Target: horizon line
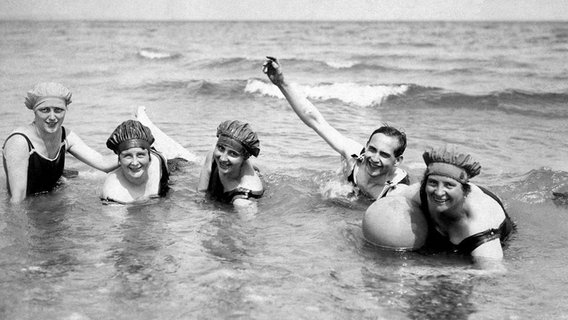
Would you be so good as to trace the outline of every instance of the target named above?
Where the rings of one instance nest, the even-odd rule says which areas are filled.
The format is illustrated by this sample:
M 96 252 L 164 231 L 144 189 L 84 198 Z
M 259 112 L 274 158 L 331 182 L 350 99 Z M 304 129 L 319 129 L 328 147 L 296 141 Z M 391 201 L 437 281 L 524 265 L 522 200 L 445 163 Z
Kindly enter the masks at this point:
M 136 19 L 126 18 L 80 18 L 41 18 L 19 17 L 0 17 L 0 22 L 25 22 L 29 21 L 50 22 L 78 21 L 91 22 L 502 22 L 500 23 L 509 22 L 513 23 L 528 22 L 568 22 L 568 19 L 206 19 L 152 19 L 140 18 Z

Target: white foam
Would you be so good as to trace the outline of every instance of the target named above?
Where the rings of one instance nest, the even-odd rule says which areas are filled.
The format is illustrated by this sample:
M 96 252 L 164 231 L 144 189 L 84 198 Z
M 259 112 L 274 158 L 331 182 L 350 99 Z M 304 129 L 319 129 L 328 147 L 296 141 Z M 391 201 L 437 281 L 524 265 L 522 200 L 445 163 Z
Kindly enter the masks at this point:
M 336 69 L 343 69 L 350 68 L 357 64 L 357 62 L 353 61 L 326 61 L 325 63 L 329 66 Z
M 299 86 L 299 89 L 303 91 L 308 98 L 322 100 L 336 99 L 351 104 L 359 106 L 370 106 L 380 104 L 386 99 L 391 96 L 397 96 L 406 93 L 409 88 L 408 85 L 364 85 L 353 83 L 336 83 L 334 84 L 325 84 L 313 86 Z M 249 80 L 245 88 L 245 92 L 252 93 L 257 93 L 262 95 L 276 97 L 284 100 L 284 97 L 276 86 L 269 83 L 253 79 Z
M 173 57 L 172 53 L 157 51 L 158 50 L 146 49 L 142 49 L 137 53 L 141 56 L 145 58 L 152 59 L 165 59 Z

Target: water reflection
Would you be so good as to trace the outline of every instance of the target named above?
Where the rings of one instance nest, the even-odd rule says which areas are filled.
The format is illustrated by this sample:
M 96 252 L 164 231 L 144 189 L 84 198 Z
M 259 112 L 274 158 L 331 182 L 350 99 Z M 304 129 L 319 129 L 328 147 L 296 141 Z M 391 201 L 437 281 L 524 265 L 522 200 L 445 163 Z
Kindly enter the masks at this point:
M 160 205 L 165 206 L 165 203 L 158 200 L 155 204 L 120 206 L 108 206 L 104 208 L 107 214 L 112 215 L 114 219 L 121 220 L 116 226 L 115 233 L 118 237 L 117 241 L 111 244 L 107 258 L 112 260 L 115 270 L 115 274 L 111 276 L 112 280 L 111 295 L 115 303 L 130 303 L 127 301 L 145 298 L 163 298 L 169 294 L 169 284 L 163 272 L 175 272 L 178 267 L 175 258 L 164 254 L 163 249 L 167 238 L 168 230 L 163 213 L 165 208 L 155 209 Z
M 430 319 L 434 320 L 445 319 L 466 319 L 478 310 L 471 300 L 476 277 L 462 270 L 468 270 L 467 261 L 451 255 L 443 256 L 426 256 L 412 252 L 397 252 L 379 249 L 370 245 L 365 245 L 363 252 L 374 260 L 373 268 L 363 267 L 361 272 L 364 285 L 378 301 L 395 310 L 404 312 L 411 319 Z

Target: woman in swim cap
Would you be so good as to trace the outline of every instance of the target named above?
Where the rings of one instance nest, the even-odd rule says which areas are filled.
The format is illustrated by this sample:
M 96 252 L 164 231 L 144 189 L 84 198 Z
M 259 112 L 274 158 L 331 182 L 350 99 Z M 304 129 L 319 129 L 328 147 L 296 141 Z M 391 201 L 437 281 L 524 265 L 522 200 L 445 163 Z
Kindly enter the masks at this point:
M 34 112 L 34 120 L 28 125 L 16 128 L 6 139 L 3 146 L 3 154 L 4 168 L 7 179 L 7 188 L 10 195 L 10 201 L 15 203 L 21 201 L 28 195 L 50 191 L 54 189 L 63 173 L 66 151 L 81 161 L 97 169 L 108 172 L 116 168 L 116 164 L 110 159 L 105 159 L 102 155 L 86 145 L 77 134 L 62 126 L 70 103 L 72 94 L 67 88 L 58 83 L 45 82 L 37 84 L 33 89 L 28 92 L 25 102 L 26 107 Z
M 251 155 L 257 157 L 260 151 L 257 134 L 251 129 L 248 123 L 244 123 L 237 120 L 228 120 L 223 122 L 218 126 L 217 133 L 218 140 L 213 151 L 207 154 L 201 173 L 198 190 L 206 192 L 215 199 L 227 203 L 231 203 L 239 210 L 256 212 L 256 203 L 251 199 L 258 199 L 263 195 L 264 189 L 258 173 L 249 159 Z
M 109 173 L 106 178 L 100 199 L 124 203 L 129 203 L 146 200 L 156 196 L 164 196 L 169 188 L 168 184 L 169 174 L 165 158 L 151 146 L 155 140 L 149 128 L 134 120 L 129 120 L 120 124 L 109 137 L 106 144 L 118 157 L 119 168 Z
M 494 267 L 493 262 L 502 260 L 503 256 L 502 246 L 515 228 L 500 199 L 488 190 L 469 182 L 470 178 L 477 176 L 481 171 L 481 167 L 478 162 L 473 161 L 470 155 L 448 150 L 444 147 L 424 152 L 423 158 L 427 167 L 421 184 L 416 184 L 407 188 L 405 195 L 410 196 L 414 204 L 420 207 L 429 221 L 429 238 L 426 244 L 427 248 L 433 248 L 449 250 L 469 255 L 482 266 Z

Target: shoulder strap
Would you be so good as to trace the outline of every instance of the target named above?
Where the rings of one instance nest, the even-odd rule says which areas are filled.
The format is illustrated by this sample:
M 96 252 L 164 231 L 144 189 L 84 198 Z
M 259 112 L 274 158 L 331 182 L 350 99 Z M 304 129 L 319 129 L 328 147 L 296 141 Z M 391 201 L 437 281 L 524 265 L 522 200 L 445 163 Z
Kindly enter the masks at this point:
M 24 137 L 27 142 L 29 150 L 30 151 L 31 151 L 35 148 L 34 147 L 32 143 L 28 137 L 23 133 L 19 132 L 15 132 L 11 134 L 6 138 L 6 139 L 2 147 L 2 149 L 4 149 L 6 142 L 12 137 L 16 135 L 20 135 Z

